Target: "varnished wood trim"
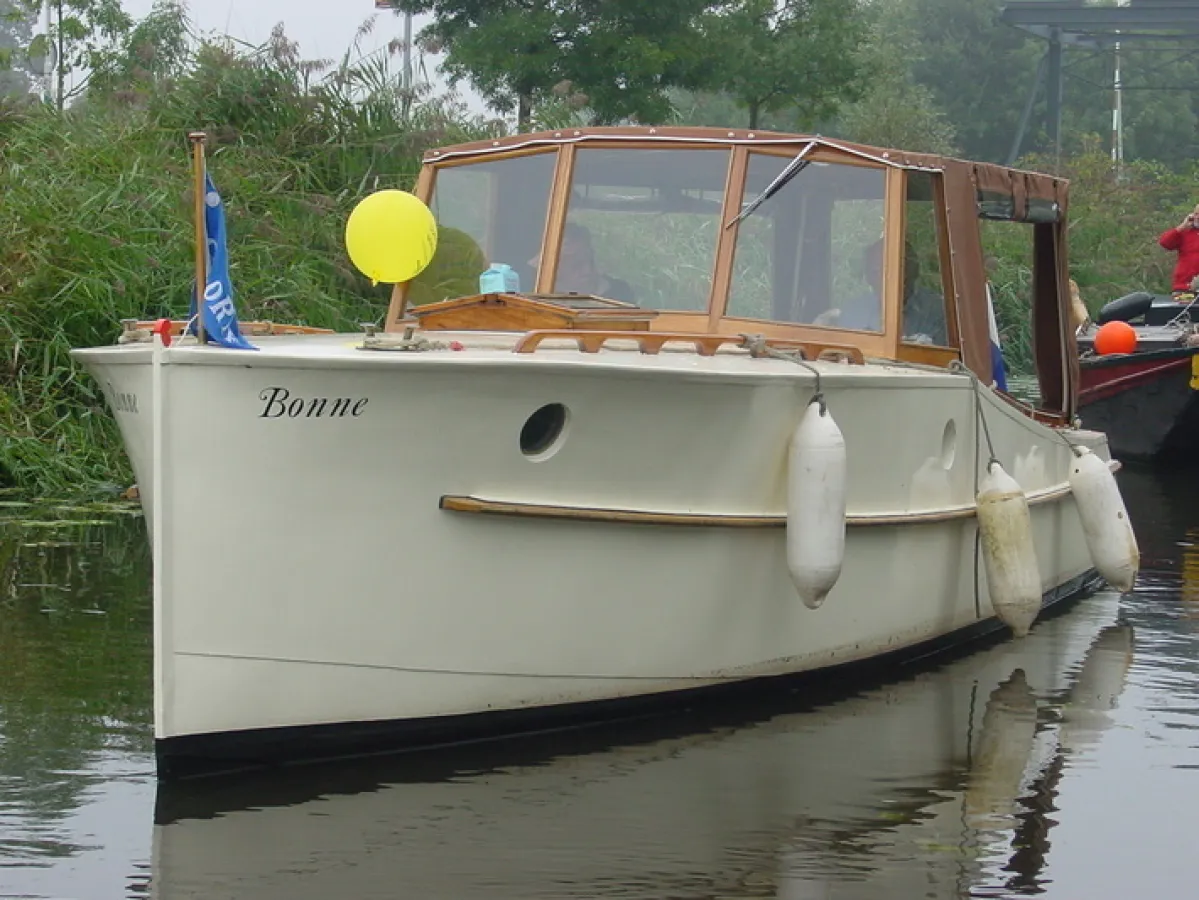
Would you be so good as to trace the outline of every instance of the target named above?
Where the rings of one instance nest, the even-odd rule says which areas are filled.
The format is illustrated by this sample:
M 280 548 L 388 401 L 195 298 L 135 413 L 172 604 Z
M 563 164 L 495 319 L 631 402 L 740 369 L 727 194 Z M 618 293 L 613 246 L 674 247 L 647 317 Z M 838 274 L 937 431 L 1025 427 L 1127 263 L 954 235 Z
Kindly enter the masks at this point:
M 726 227 L 739 214 L 743 200 L 747 173 L 748 150 L 743 146 L 737 146 L 730 155 L 728 174 L 726 178 L 726 190 L 720 216 L 717 250 L 708 307 L 709 311 L 708 331 L 715 331 L 719 320 L 726 310 L 732 275 L 736 241 L 739 231 L 739 222 Z
M 667 342 L 690 343 L 697 354 L 710 357 L 725 344 L 739 346 L 744 342 L 740 336 L 714 335 L 703 333 L 634 332 L 622 330 L 543 329 L 528 332 L 519 339 L 513 348 L 515 353 L 533 353 L 545 339 L 573 339 L 581 352 L 596 353 L 609 340 L 635 341 L 642 353 L 657 354 Z M 786 351 L 801 350 L 806 359 L 821 359 L 836 358 L 860 365 L 866 364 L 860 349 L 851 345 L 822 342 L 800 342 L 768 340 L 767 346 Z
M 959 352 L 955 349 L 926 344 L 919 344 L 900 342 L 898 356 L 900 360 L 945 368 L 953 361 L 960 358 Z
M 707 312 L 688 312 L 673 310 L 661 310 L 651 324 L 651 330 L 673 332 L 704 332 L 708 330 L 709 318 Z
M 445 495 L 440 498 L 439 508 L 448 511 L 523 517 L 657 525 L 746 528 L 778 527 L 785 523 L 784 517 L 767 515 L 741 515 L 678 513 L 537 504 L 497 501 L 462 495 Z
M 685 527 L 754 528 L 781 528 L 786 526 L 786 515 L 689 513 L 556 505 L 492 500 L 466 495 L 442 495 L 438 507 L 446 511 L 515 517 Z M 934 524 L 976 517 L 976 505 L 971 504 L 930 511 L 883 514 L 848 514 L 845 524 L 850 527 L 870 527 Z M 1052 488 L 1029 493 L 1026 498 L 1030 507 L 1064 498 L 1072 492 L 1069 484 L 1065 483 Z M 1113 460 L 1108 464 L 1112 471 L 1118 471 L 1121 463 Z
M 744 333 L 761 334 L 768 338 L 793 341 L 799 343 L 837 343 L 854 345 L 866 356 L 881 358 L 893 358 L 894 343 L 883 334 L 807 324 L 784 323 L 768 320 L 725 316 L 718 321 L 717 330 L 720 334 L 732 335 Z
M 883 320 L 887 341 L 886 355 L 898 359 L 898 348 L 902 325 L 902 303 L 904 288 L 903 269 L 905 260 L 904 245 L 906 233 L 906 184 L 905 171 L 892 169 L 886 171 L 884 200 L 885 220 L 883 303 Z M 884 273 L 902 273 L 900 278 L 887 278 Z
M 745 148 L 749 154 L 793 158 L 803 147 L 806 143 L 815 142 L 816 146 L 804 156 L 814 162 L 826 162 L 868 168 L 879 169 L 890 168 L 877 160 L 855 154 L 823 142 L 822 138 L 800 139 L 795 146 L 781 145 L 761 145 L 745 144 L 737 145 Z
M 298 324 L 288 324 L 252 320 L 239 322 L 239 329 L 243 336 L 249 337 L 270 335 L 329 334 L 335 333 L 333 329 L 323 328 Z M 129 327 L 133 330 L 150 332 L 157 324 L 156 320 L 140 320 L 131 323 Z M 173 337 L 180 337 L 189 320 L 170 320 L 169 334 Z
M 477 164 L 484 161 L 489 162 L 518 157 L 557 153 L 568 144 L 540 144 L 533 146 L 516 148 L 509 150 L 493 150 L 467 157 L 460 156 L 445 158 L 438 158 L 426 156 L 423 161 L 423 167 L 450 168 L 462 165 Z
M 553 149 L 569 143 L 607 142 L 620 145 L 636 141 L 657 146 L 693 144 L 728 146 L 742 143 L 754 147 L 781 146 L 797 149 L 800 145 L 814 141 L 843 154 L 869 158 L 877 165 L 914 167 L 943 172 L 951 167 L 963 170 L 976 179 L 1004 190 L 1014 176 L 1024 177 L 1029 195 L 1062 203 L 1066 182 L 1055 176 L 1021 170 L 990 163 L 962 161 L 931 154 L 917 153 L 807 134 L 707 127 L 621 126 L 592 126 L 516 134 L 506 137 L 450 145 L 427 151 L 422 160 L 423 165 L 446 165 L 463 157 L 472 158 L 517 152 L 525 153 L 541 149 Z
M 1039 409 L 1034 407 L 1003 391 L 996 388 L 992 390 L 996 396 L 1027 417 L 1031 418 L 1040 423 L 1055 428 L 1060 428 L 1069 424 L 1065 414 Z
M 540 293 L 551 293 L 556 278 L 563 228 L 566 220 L 575 160 L 576 148 L 572 143 L 562 147 L 557 162 L 546 225 L 541 246 L 541 253 L 536 290 Z
M 384 332 L 392 332 L 400 329 L 400 321 L 405 318 L 406 310 L 407 293 L 410 282 L 400 282 L 393 285 L 384 327 Z M 428 166 L 423 166 L 418 176 L 414 190 L 414 194 L 427 205 L 431 202 L 436 178 L 436 169 Z

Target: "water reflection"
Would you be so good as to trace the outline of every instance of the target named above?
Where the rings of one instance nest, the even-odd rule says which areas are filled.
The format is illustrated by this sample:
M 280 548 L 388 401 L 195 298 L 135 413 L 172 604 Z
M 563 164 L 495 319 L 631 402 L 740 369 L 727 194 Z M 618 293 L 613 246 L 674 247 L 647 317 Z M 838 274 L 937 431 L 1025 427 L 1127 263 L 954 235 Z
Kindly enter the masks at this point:
M 122 797 L 122 785 L 140 782 L 143 797 L 150 789 L 151 701 L 147 554 L 140 519 L 100 525 L 86 515 L 62 521 L 0 519 L 0 896 L 9 891 L 26 896 L 58 895 L 65 863 L 87 860 L 100 870 L 122 827 L 138 823 L 133 809 L 106 821 L 95 818 L 96 806 Z M 124 881 L 127 860 L 115 860 L 114 883 Z
M 420 757 L 297 769 L 276 774 L 157 787 L 152 773 L 149 562 L 140 521 L 58 530 L 0 525 L 0 896 L 211 898 L 397 897 L 864 898 L 1189 896 L 1199 809 L 1188 803 L 1199 755 L 1199 477 L 1128 470 L 1119 475 L 1145 558 L 1136 591 L 1123 599 L 1103 593 L 1039 623 L 1025 641 L 998 644 L 882 684 L 842 684 L 756 705 L 704 710 L 606 728 Z
M 848 699 L 759 721 L 575 752 L 473 772 L 457 770 L 462 757 L 417 772 L 404 762 L 314 770 L 207 786 L 160 787 L 160 823 L 154 831 L 155 898 L 376 896 L 603 897 L 958 897 L 972 885 L 1007 885 L 1013 877 L 1036 884 L 1051 824 L 1037 804 L 1066 759 L 1099 733 L 1128 668 L 1133 629 L 1118 620 L 1119 597 L 1104 593 L 1041 625 L 1024 641 L 1008 642 Z M 1010 875 L 1020 853 L 1022 873 Z

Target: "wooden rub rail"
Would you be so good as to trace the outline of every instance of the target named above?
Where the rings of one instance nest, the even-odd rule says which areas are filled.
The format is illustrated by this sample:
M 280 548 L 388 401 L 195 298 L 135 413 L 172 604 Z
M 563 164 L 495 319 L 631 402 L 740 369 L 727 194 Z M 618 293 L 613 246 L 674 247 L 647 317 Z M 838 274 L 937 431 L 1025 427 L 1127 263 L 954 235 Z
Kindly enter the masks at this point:
M 267 321 L 246 321 L 238 323 L 241 333 L 246 336 L 280 335 L 289 334 L 330 334 L 335 332 L 331 329 L 300 325 L 284 324 Z M 122 321 L 122 336 L 131 341 L 143 340 L 148 341 L 157 322 L 153 320 L 137 320 L 127 319 Z M 189 320 L 171 320 L 169 333 L 173 338 L 181 335 Z
M 572 506 L 492 500 L 466 495 L 442 495 L 438 507 L 444 511 L 518 517 L 631 524 L 695 527 L 746 528 L 780 528 L 786 525 L 786 515 L 754 514 L 693 513 Z M 970 518 L 976 516 L 976 506 L 972 503 L 937 510 L 893 513 L 852 513 L 846 516 L 846 525 L 852 527 L 932 524 Z M 1030 506 L 1060 499 L 1071 493 L 1070 485 L 1066 483 L 1048 489 L 1027 493 L 1027 499 Z
M 641 353 L 653 355 L 659 353 L 666 343 L 690 343 L 698 355 L 711 356 L 725 344 L 746 348 L 745 339 L 741 336 L 678 332 L 631 332 L 627 330 L 604 330 L 542 329 L 527 332 L 517 342 L 513 350 L 518 353 L 532 353 L 546 339 L 567 339 L 575 341 L 581 352 L 596 353 L 610 340 L 635 341 Z M 842 359 L 854 364 L 864 365 L 864 357 L 857 347 L 850 345 L 767 339 L 765 346 L 779 351 L 798 352 L 804 360 L 822 359 L 827 360 Z

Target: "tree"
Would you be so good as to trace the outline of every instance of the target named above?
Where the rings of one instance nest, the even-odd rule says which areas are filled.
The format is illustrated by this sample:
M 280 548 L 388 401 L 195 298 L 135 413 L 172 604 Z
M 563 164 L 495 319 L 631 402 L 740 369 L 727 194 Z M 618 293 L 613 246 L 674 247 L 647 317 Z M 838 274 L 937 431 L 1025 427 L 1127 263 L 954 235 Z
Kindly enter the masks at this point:
M 122 34 L 117 34 L 105 50 L 94 55 L 91 61 L 93 68 L 88 86 L 89 92 L 123 90 L 146 90 L 184 73 L 191 61 L 192 53 L 190 23 L 181 0 L 156 0 L 150 13 Z
M 568 98 L 576 106 L 587 105 L 595 122 L 613 122 L 632 117 L 641 121 L 662 121 L 671 111 L 665 92 L 670 85 L 693 83 L 699 70 L 693 63 L 700 37 L 697 23 L 707 4 L 700 0 L 431 0 L 394 0 L 393 6 L 401 12 L 433 14 L 434 20 L 418 37 L 427 50 L 447 54 L 443 67 L 451 83 L 468 79 L 484 99 L 500 112 L 517 114 L 518 128 L 528 127 L 535 103 Z
M 123 9 L 119 0 L 50 0 L 51 19 L 50 36 L 56 49 L 59 62 L 56 74 L 55 98 L 58 109 L 63 109 L 67 102 L 84 91 L 91 73 L 101 66 L 106 58 L 129 31 L 133 23 L 131 18 Z M 43 5 L 42 0 L 18 0 L 29 18 L 37 18 Z M 79 72 L 81 80 L 68 89 L 66 77 Z
M 11 0 L 0 0 L 0 97 L 24 95 L 28 90 L 30 82 L 28 75 L 21 66 L 22 51 L 26 49 L 32 36 L 32 23 L 15 8 Z
M 746 110 L 749 128 L 759 128 L 763 112 L 790 110 L 801 127 L 832 115 L 840 101 L 857 96 L 855 51 L 866 33 L 856 0 L 724 0 L 705 16 L 703 23 L 706 49 L 702 62 L 713 87 L 718 87 L 734 97 Z
M 914 82 L 909 70 L 909 58 L 904 49 L 894 43 L 889 34 L 875 22 L 870 29 L 869 37 L 859 50 L 859 70 L 871 73 L 860 98 L 844 106 L 826 131 L 858 142 L 919 152 L 953 155 L 957 152 L 954 128 L 928 88 Z
M 972 159 L 999 161 L 1007 155 L 1037 70 L 1038 57 L 1045 49 L 1023 32 L 1001 22 L 999 18 L 1005 0 L 891 0 L 875 4 L 879 28 L 899 53 L 909 60 L 910 79 L 930 92 L 936 108 L 942 110 L 953 127 L 963 154 Z

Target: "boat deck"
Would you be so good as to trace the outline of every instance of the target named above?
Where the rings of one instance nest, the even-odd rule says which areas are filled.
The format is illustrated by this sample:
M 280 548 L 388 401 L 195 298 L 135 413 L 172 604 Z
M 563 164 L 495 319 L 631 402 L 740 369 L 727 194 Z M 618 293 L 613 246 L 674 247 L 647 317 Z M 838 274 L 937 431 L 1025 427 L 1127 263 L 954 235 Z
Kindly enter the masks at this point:
M 610 340 L 593 353 L 579 350 L 579 336 L 549 337 L 527 352 L 515 352 L 525 333 L 448 331 L 417 335 L 412 349 L 365 349 L 363 334 L 347 333 L 265 335 L 248 337 L 259 350 L 245 351 L 198 345 L 193 339 L 174 340 L 165 353 L 171 364 L 323 368 L 353 368 L 383 366 L 425 366 L 462 365 L 483 368 L 533 366 L 549 371 L 574 370 L 599 366 L 610 372 L 656 373 L 710 378 L 717 375 L 736 380 L 776 379 L 790 375 L 799 380 L 809 380 L 813 370 L 839 381 L 862 378 L 884 384 L 892 378 L 896 386 L 960 386 L 964 376 L 951 371 L 886 360 L 864 359 L 862 363 L 821 359 L 805 360 L 802 366 L 791 360 L 751 355 L 749 351 L 729 342 L 705 356 L 687 341 L 667 342 L 656 352 L 641 352 L 637 343 L 639 336 Z M 91 357 L 112 364 L 146 364 L 154 349 L 150 341 L 141 341 L 72 351 L 79 358 Z M 375 337 L 394 344 L 401 339 L 396 335 L 379 335 Z

